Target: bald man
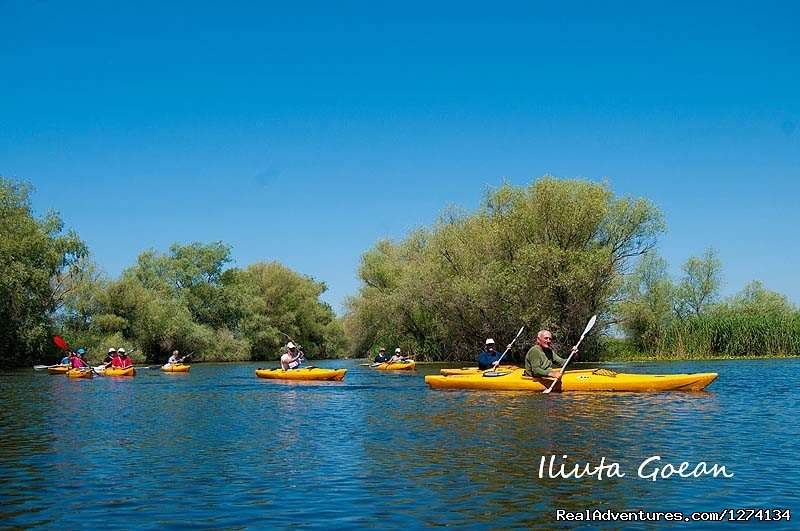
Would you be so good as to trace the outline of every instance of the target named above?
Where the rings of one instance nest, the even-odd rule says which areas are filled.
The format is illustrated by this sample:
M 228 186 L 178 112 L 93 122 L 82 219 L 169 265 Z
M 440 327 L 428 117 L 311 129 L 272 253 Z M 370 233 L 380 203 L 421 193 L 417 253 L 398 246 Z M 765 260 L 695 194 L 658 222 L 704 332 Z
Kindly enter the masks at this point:
M 553 336 L 549 330 L 542 330 L 537 333 L 536 344 L 526 353 L 524 375 L 529 376 L 540 377 L 544 376 L 549 377 L 559 377 L 560 371 L 553 369 L 554 365 L 558 367 L 563 367 L 566 361 L 554 353 L 551 347 Z M 573 352 L 577 355 L 577 348 L 573 348 Z

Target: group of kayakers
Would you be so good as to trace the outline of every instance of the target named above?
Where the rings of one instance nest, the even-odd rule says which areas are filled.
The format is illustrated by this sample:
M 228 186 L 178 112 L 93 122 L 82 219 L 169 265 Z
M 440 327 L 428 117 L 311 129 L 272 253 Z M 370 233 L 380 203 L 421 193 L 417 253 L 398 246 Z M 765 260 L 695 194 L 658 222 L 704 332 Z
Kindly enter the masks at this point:
M 131 359 L 124 348 L 117 349 L 110 347 L 105 358 L 103 359 L 102 369 L 105 369 L 109 367 L 123 369 L 133 367 L 133 363 Z
M 68 351 L 61 360 L 60 365 L 65 366 L 72 368 L 88 368 L 89 364 L 83 357 L 86 352 L 84 348 L 78 348 L 75 352 Z
M 561 371 L 553 370 L 554 365 L 559 368 L 564 366 L 565 360 L 557 355 L 551 347 L 553 336 L 550 330 L 540 330 L 536 337 L 536 343 L 526 352 L 524 367 L 524 376 L 535 376 L 558 377 Z M 494 338 L 487 338 L 478 358 L 478 370 L 496 370 L 514 344 L 508 345 L 505 351 L 501 353 L 496 350 Z M 279 358 L 282 369 L 287 370 L 299 368 L 305 361 L 305 355 L 301 347 L 290 340 L 286 345 L 286 352 Z M 110 347 L 101 367 L 103 369 L 110 367 L 124 369 L 134 366 L 125 349 Z M 87 353 L 84 348 L 79 348 L 74 352 L 68 352 L 61 361 L 61 365 L 77 368 L 89 368 L 90 366 L 83 356 Z M 385 347 L 381 346 L 378 354 L 374 359 L 375 364 L 389 364 L 406 362 L 412 358 L 402 355 L 402 349 L 397 347 L 392 356 L 387 355 Z M 169 365 L 178 365 L 189 355 L 179 358 L 179 351 L 174 350 L 168 361 Z M 577 346 L 572 349 L 573 355 L 577 356 Z
M 93 368 L 97 371 L 112 368 L 125 369 L 133 367 L 133 362 L 126 349 L 110 347 L 101 365 Z M 84 357 L 86 353 L 85 348 L 78 348 L 75 352 L 68 351 L 61 360 L 60 365 L 76 369 L 88 369 L 92 367 Z M 179 350 L 174 350 L 167 363 L 169 365 L 178 365 L 182 363 L 186 357 L 192 354 L 179 358 Z
M 376 364 L 380 364 L 384 363 L 388 364 L 401 363 L 411 360 L 411 357 L 407 357 L 402 355 L 402 351 L 400 347 L 395 348 L 393 356 L 389 356 L 386 352 L 385 347 L 380 347 L 378 355 L 375 357 L 374 361 Z
M 561 371 L 553 370 L 554 365 L 560 368 L 564 366 L 566 360 L 558 356 L 553 350 L 551 346 L 553 338 L 552 332 L 548 330 L 540 330 L 536 337 L 536 343 L 528 351 L 525 356 L 524 371 L 524 376 L 537 376 L 558 377 Z M 495 342 L 492 338 L 488 338 L 478 356 L 478 370 L 496 370 L 507 353 L 513 347 L 510 343 L 503 353 L 496 352 Z M 578 349 L 576 345 L 572 350 L 573 355 L 577 356 Z

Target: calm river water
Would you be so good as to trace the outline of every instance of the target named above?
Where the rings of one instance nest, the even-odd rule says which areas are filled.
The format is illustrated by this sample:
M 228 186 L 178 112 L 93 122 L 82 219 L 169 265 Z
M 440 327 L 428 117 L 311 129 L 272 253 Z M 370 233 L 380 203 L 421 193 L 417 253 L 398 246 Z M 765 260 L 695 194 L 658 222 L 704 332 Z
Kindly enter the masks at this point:
M 717 371 L 721 375 L 705 392 L 557 394 L 430 390 L 421 375 L 437 372 L 442 365 L 430 365 L 409 374 L 374 371 L 354 360 L 318 362 L 317 366 L 349 368 L 344 382 L 286 383 L 256 379 L 253 364 L 195 364 L 189 374 L 168 374 L 145 369 L 132 379 L 73 380 L 28 370 L 0 374 L 3 403 L 0 420 L 0 528 L 40 527 L 66 529 L 253 529 L 273 527 L 334 528 L 410 528 L 442 526 L 502 529 L 542 528 L 724 528 L 731 523 L 702 523 L 556 522 L 557 510 L 721 511 L 725 509 L 800 509 L 800 482 L 797 463 L 800 359 L 784 360 L 605 364 L 616 371 L 660 373 Z M 645 474 L 660 466 L 702 462 L 724 466 L 732 478 L 710 476 L 651 480 L 637 476 L 639 465 L 650 456 L 662 456 Z M 550 478 L 547 472 L 540 478 L 540 461 L 553 455 L 559 465 L 616 463 L 625 477 Z M 762 523 L 765 529 L 795 528 L 799 514 L 793 520 Z

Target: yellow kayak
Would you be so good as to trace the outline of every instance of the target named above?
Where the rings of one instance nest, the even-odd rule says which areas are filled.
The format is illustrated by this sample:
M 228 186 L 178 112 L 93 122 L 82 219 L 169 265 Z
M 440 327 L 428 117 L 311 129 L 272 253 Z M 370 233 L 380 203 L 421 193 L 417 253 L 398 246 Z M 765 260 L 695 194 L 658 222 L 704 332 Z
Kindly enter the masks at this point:
M 161 370 L 165 372 L 180 373 L 188 373 L 190 369 L 190 365 L 178 364 L 174 365 L 170 364 L 166 364 L 161 367 Z
M 273 379 L 303 381 L 341 381 L 344 377 L 347 371 L 346 369 L 327 369 L 315 367 L 304 367 L 304 368 L 285 370 L 281 368 L 265 369 L 258 368 L 255 372 L 257 377 L 267 379 Z
M 109 367 L 100 372 L 100 375 L 105 376 L 135 376 L 136 372 L 134 367 L 120 368 Z
M 70 378 L 83 378 L 90 379 L 94 377 L 94 371 L 90 368 L 75 368 L 66 370 L 66 376 Z
M 413 360 L 408 360 L 410 361 L 399 362 L 388 364 L 390 363 L 382 363 L 376 367 L 379 370 L 413 370 L 417 363 Z
M 440 369 L 440 374 L 444 376 L 462 375 L 473 374 L 479 374 L 485 372 L 477 367 L 464 367 L 462 368 L 446 368 Z M 500 365 L 497 370 L 505 372 L 506 371 L 513 371 L 519 368 L 515 366 L 510 366 Z
M 47 370 L 48 374 L 53 375 L 61 375 L 65 374 L 69 370 L 69 366 L 65 365 L 61 365 L 63 366 L 50 367 L 49 366 Z
M 617 391 L 636 392 L 681 390 L 686 391 L 700 391 L 717 379 L 718 373 L 670 374 L 663 375 L 618 373 L 606 369 L 585 369 L 566 372 L 553 391 Z M 554 378 L 546 377 L 525 377 L 522 368 L 512 372 L 505 373 L 498 371 L 499 376 L 490 377 L 482 374 L 455 375 L 451 376 L 431 375 L 425 377 L 425 382 L 434 389 L 463 389 L 511 390 L 541 392 L 550 387 Z

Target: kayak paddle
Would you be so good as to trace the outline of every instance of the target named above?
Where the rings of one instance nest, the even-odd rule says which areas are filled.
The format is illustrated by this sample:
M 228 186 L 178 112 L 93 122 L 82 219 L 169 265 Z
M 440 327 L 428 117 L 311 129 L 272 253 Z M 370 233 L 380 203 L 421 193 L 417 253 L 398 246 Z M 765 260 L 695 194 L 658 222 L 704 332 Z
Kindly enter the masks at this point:
M 485 371 L 483 374 L 484 377 L 491 377 L 502 376 L 508 374 L 508 372 L 498 371 L 496 369 L 497 366 L 499 366 L 499 363 L 511 348 L 516 341 L 520 336 L 524 329 L 524 326 L 520 328 L 520 329 L 515 337 L 498 360 L 495 366 L 495 370 Z
M 566 368 L 568 364 L 572 358 L 577 348 L 580 344 L 588 332 L 591 330 L 595 323 L 598 315 L 593 315 L 587 324 L 585 329 L 579 339 L 579 340 L 573 348 L 570 354 L 561 369 L 558 376 L 554 380 L 550 387 L 544 390 L 542 394 L 549 394 L 553 389 L 562 377 Z
M 54 343 L 61 349 L 63 350 L 70 351 L 68 344 L 66 343 L 64 339 L 59 336 L 54 336 L 53 339 Z

